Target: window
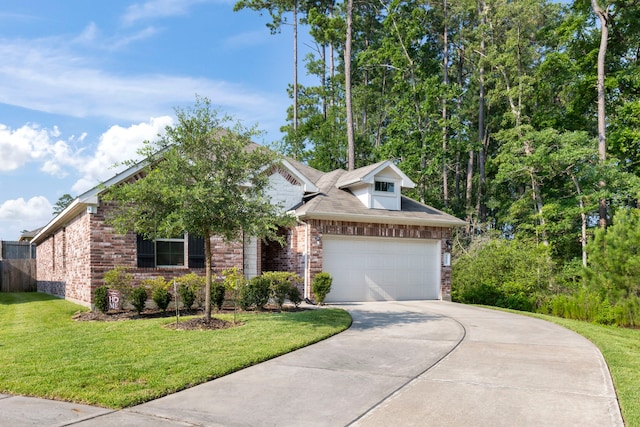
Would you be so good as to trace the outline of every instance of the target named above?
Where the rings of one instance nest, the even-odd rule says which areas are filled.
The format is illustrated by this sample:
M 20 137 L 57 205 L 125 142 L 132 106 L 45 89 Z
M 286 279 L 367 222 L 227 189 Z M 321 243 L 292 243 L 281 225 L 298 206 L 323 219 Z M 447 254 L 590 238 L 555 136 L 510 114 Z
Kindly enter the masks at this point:
M 392 182 L 379 181 L 375 181 L 375 191 L 384 192 L 389 192 L 393 193 L 394 191 L 394 183 Z
M 185 241 L 183 236 L 182 238 L 164 239 L 156 239 L 156 266 L 185 266 Z
M 147 240 L 138 234 L 137 239 L 137 263 L 139 268 L 174 267 L 204 268 L 205 264 L 204 245 L 204 239 L 187 235 L 174 238 L 166 239 Z

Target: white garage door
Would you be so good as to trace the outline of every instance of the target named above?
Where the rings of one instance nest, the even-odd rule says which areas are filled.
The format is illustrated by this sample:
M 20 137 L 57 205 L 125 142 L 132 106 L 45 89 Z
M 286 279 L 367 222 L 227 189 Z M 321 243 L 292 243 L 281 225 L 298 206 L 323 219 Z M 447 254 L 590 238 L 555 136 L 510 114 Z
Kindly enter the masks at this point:
M 368 237 L 341 237 L 324 235 L 323 240 L 323 271 L 329 272 L 333 278 L 332 290 L 326 298 L 326 302 L 359 301 L 410 300 L 438 299 L 440 292 L 440 240 L 378 238 Z

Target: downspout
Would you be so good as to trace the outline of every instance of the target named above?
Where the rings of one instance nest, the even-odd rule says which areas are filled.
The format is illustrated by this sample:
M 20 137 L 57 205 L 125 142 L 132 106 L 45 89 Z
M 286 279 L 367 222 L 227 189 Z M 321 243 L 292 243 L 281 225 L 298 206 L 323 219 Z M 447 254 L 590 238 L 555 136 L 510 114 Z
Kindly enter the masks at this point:
M 297 218 L 298 223 L 303 225 L 305 228 L 305 241 L 303 257 L 304 259 L 304 289 L 303 294 L 305 299 L 310 299 L 311 297 L 310 287 L 309 280 L 310 276 L 309 265 L 309 249 L 310 251 L 309 234 L 310 236 L 309 229 L 310 225 L 307 223 Z

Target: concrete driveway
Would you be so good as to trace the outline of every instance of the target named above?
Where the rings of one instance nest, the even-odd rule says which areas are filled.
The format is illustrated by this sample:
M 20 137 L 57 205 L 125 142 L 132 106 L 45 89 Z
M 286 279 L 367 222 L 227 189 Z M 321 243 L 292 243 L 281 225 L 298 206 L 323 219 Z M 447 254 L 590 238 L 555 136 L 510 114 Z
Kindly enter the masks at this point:
M 349 311 L 354 319 L 353 326 L 343 333 L 322 342 L 227 376 L 157 400 L 119 411 L 20 397 L 0 395 L 0 425 L 23 426 L 31 425 L 118 426 L 462 426 L 623 426 L 622 420 L 608 369 L 598 349 L 586 339 L 554 324 L 527 317 L 440 301 L 357 303 L 338 306 Z

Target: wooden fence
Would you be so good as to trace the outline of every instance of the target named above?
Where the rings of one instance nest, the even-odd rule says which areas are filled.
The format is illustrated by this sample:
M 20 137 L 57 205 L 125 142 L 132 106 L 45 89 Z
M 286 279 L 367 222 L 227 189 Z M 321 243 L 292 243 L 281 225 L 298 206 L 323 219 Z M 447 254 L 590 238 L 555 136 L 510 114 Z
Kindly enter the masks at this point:
M 9 259 L 7 260 L 0 260 L 0 292 L 34 292 L 37 290 L 36 277 L 36 259 Z
M 31 292 L 37 290 L 36 271 L 35 246 L 22 242 L 0 241 L 0 292 Z

